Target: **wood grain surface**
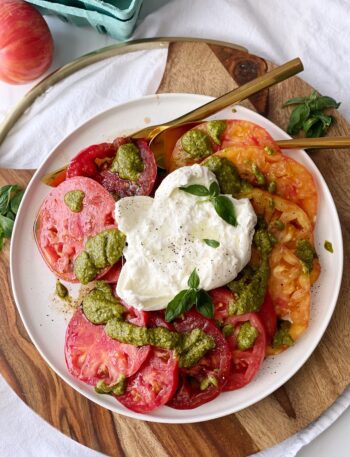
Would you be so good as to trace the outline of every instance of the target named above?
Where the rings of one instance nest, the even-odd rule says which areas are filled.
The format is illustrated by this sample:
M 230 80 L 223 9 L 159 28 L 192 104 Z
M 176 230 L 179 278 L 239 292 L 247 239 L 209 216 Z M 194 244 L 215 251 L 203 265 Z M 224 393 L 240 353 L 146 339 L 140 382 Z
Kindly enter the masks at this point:
M 325 178 L 336 204 L 343 229 L 345 267 L 341 292 L 335 312 L 327 331 L 312 356 L 293 378 L 273 394 L 253 406 L 224 418 L 198 424 L 182 425 L 154 424 L 130 419 L 114 414 L 87 400 L 63 382 L 46 364 L 34 347 L 24 329 L 11 296 L 9 272 L 9 242 L 0 255 L 0 302 L 2 307 L 0 317 L 0 371 L 12 388 L 34 411 L 59 430 L 82 444 L 111 456 L 144 457 L 204 456 L 237 457 L 246 456 L 277 443 L 304 427 L 326 410 L 343 391 L 350 381 L 350 319 L 348 309 L 350 294 L 350 270 L 349 266 L 350 250 L 350 214 L 349 210 L 350 182 L 349 178 L 350 150 L 319 150 L 310 154 Z M 180 92 L 197 93 L 218 96 L 273 67 L 260 58 L 234 49 L 193 42 L 171 44 L 169 48 L 168 63 L 158 92 Z M 244 102 L 245 107 L 256 109 L 282 128 L 287 128 L 288 110 L 281 109 L 282 102 L 290 97 L 310 94 L 310 87 L 299 78 L 294 77 Z M 0 174 L 0 185 L 7 183 L 18 183 L 24 186 L 29 182 L 33 172 L 1 169 Z M 329 133 L 333 135 L 350 135 L 350 125 L 337 113 L 337 121 Z

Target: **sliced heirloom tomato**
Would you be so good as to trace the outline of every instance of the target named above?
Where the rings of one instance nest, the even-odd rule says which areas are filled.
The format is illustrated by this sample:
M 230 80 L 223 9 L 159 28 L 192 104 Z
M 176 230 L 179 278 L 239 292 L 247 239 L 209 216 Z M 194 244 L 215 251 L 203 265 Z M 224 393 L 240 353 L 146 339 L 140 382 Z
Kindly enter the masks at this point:
M 178 361 L 174 354 L 174 351 L 152 347 L 149 356 L 137 373 L 127 380 L 126 390 L 124 394 L 116 397 L 119 402 L 129 409 L 136 412 L 143 413 L 149 412 L 167 403 L 172 397 L 177 388 L 178 378 Z
M 112 143 L 104 143 L 88 147 L 77 154 L 70 162 L 66 174 L 67 178 L 78 176 L 87 176 L 97 181 L 111 193 L 114 197 L 119 198 L 136 195 L 149 195 L 152 191 L 157 175 L 157 167 L 155 158 L 146 140 L 141 139 L 134 141 L 128 138 L 119 137 Z M 113 160 L 117 153 L 119 146 L 132 142 L 138 149 L 145 169 L 139 174 L 138 178 L 135 182 L 130 180 L 121 178 L 117 172 L 110 171 Z
M 220 330 L 216 327 L 212 320 L 207 319 L 196 311 L 190 311 L 185 314 L 184 319 L 177 319 L 173 324 L 176 331 L 183 333 L 198 328 L 202 330 L 213 337 L 215 342 L 215 348 L 209 351 L 197 364 L 190 368 L 186 369 L 181 368 L 180 373 L 179 386 L 173 398 L 169 401 L 168 406 L 177 409 L 190 409 L 195 408 L 213 399 L 219 395 L 223 388 L 229 375 L 231 357 L 228 345 Z M 214 382 L 209 382 L 207 386 L 201 389 L 201 383 L 211 378 Z
M 270 194 L 259 189 L 254 189 L 246 195 L 250 200 L 256 213 L 264 218 L 268 225 L 268 231 L 274 235 L 277 241 L 272 250 L 269 260 L 270 272 L 268 284 L 268 292 L 273 302 L 276 314 L 279 318 L 290 319 L 292 323 L 289 332 L 294 341 L 306 330 L 309 321 L 311 296 L 311 284 L 315 282 L 320 272 L 320 265 L 317 258 L 313 259 L 311 274 L 306 271 L 304 263 L 296 254 L 298 242 L 307 241 L 313 248 L 313 229 L 309 219 L 304 211 L 297 205 L 280 197 Z
M 215 154 L 216 156 L 227 159 L 233 163 L 237 169 L 240 176 L 248 181 L 255 186 L 261 183 L 268 188 L 268 184 L 275 186 L 274 192 L 280 196 L 299 205 L 306 213 L 313 224 L 315 223 L 317 211 L 317 191 L 315 182 L 310 172 L 301 164 L 281 153 L 277 145 L 266 149 L 262 146 L 246 145 L 235 145 L 235 146 L 222 149 Z M 263 181 L 258 182 L 259 178 Z
M 265 297 L 264 301 L 260 309 L 257 313 L 265 329 L 266 337 L 266 344 L 270 344 L 275 334 L 277 325 L 277 318 L 276 313 L 273 302 L 268 292 Z
M 219 322 L 220 325 L 222 325 L 225 319 L 229 318 L 229 308 L 230 304 L 234 302 L 235 298 L 233 292 L 226 287 L 219 287 L 208 292 L 211 297 L 214 305 L 214 320 Z
M 118 281 L 120 274 L 122 266 L 122 260 L 120 260 L 110 268 L 104 275 L 100 277 L 100 279 L 110 284 L 116 284 Z
M 138 347 L 128 344 L 121 343 L 109 337 L 105 334 L 103 325 L 95 325 L 88 321 L 80 309 L 75 312 L 71 319 L 66 330 L 65 350 L 65 357 L 68 370 L 71 375 L 90 385 L 95 385 L 98 381 L 102 380 L 108 385 L 116 382 L 121 374 L 129 377 L 135 374 L 149 355 L 150 350 L 149 346 Z
M 180 167 L 200 162 L 212 153 L 227 147 L 235 145 L 247 146 L 251 145 L 265 147 L 267 146 L 279 150 L 279 148 L 268 132 L 263 128 L 258 125 L 248 121 L 236 120 L 223 120 L 225 127 L 215 140 L 210 136 L 208 127 L 210 121 L 204 122 L 191 129 L 191 131 L 200 131 L 207 135 L 208 153 L 206 156 L 195 158 L 191 157 L 184 149 L 182 143 L 182 136 L 178 139 L 173 150 L 167 154 L 166 160 L 167 168 L 171 171 Z
M 74 260 L 83 249 L 88 238 L 95 235 L 108 228 L 116 227 L 113 215 L 115 203 L 111 195 L 99 184 L 90 178 L 82 177 L 75 177 L 65 181 L 51 191 L 44 201 L 39 211 L 35 226 L 36 242 L 43 257 L 49 267 L 59 278 L 71 282 L 77 282 L 73 269 Z M 63 200 L 67 192 L 80 190 L 85 194 L 82 204 L 82 210 L 78 212 L 72 212 Z
M 230 348 L 232 358 L 231 365 L 231 370 L 227 381 L 223 389 L 225 391 L 235 390 L 241 388 L 251 382 L 258 372 L 265 357 L 266 345 L 266 338 L 264 326 L 256 313 L 249 313 L 241 315 L 228 317 L 225 322 L 225 325 L 230 324 L 234 327 L 233 334 L 226 339 Z M 258 335 L 252 347 L 243 351 L 238 347 L 237 340 L 241 325 L 247 322 L 258 331 Z

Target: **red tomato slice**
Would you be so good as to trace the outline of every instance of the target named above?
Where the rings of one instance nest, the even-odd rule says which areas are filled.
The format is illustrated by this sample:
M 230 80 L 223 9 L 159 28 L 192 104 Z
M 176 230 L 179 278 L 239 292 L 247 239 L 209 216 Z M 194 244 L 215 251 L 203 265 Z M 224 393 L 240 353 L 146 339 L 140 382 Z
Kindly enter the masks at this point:
M 266 345 L 266 338 L 264 326 L 256 313 L 249 313 L 238 316 L 230 316 L 224 323 L 234 325 L 234 334 L 226 339 L 230 347 L 232 358 L 231 371 L 228 380 L 223 389 L 225 391 L 235 390 L 240 388 L 251 382 L 258 372 L 265 357 Z M 252 348 L 245 350 L 238 349 L 237 344 L 237 336 L 241 325 L 247 321 L 258 330 L 259 334 Z
M 116 264 L 111 267 L 104 275 L 100 277 L 100 279 L 108 283 L 112 284 L 116 284 L 118 281 L 122 266 L 122 262 L 120 259 Z
M 65 350 L 65 357 L 68 370 L 70 374 L 84 382 L 91 385 L 95 385 L 99 380 L 104 380 L 106 384 L 111 384 L 117 381 L 121 374 L 129 377 L 135 374 L 147 358 L 150 351 L 150 346 L 137 347 L 132 345 L 121 343 L 107 336 L 104 331 L 104 326 L 100 325 L 94 325 L 87 320 L 79 308 L 75 313 L 70 321 L 66 331 Z
M 83 150 L 76 156 L 72 159 L 68 167 L 66 175 L 68 179 L 75 176 L 86 176 L 95 180 L 101 184 L 114 196 L 120 198 L 127 196 L 140 195 L 149 195 L 153 188 L 157 175 L 157 167 L 155 158 L 146 140 L 141 139 L 134 142 L 138 148 L 144 164 L 144 170 L 140 175 L 137 181 L 133 182 L 119 177 L 118 173 L 109 171 L 109 168 L 116 154 L 118 147 L 123 144 L 131 142 L 129 138 L 119 137 L 112 143 L 104 143 L 91 146 Z
M 180 369 L 180 379 L 179 386 L 173 398 L 169 401 L 168 405 L 176 409 L 190 409 L 195 408 L 213 399 L 219 395 L 223 388 L 226 382 L 230 372 L 230 366 L 231 354 L 227 343 L 221 332 L 215 325 L 213 321 L 206 318 L 194 310 L 186 313 L 183 320 L 178 319 L 173 323 L 177 332 L 189 332 L 195 328 L 199 328 L 213 337 L 216 345 L 214 349 L 210 351 L 194 366 L 188 369 Z M 202 391 L 200 388 L 200 382 L 212 375 L 217 381 L 217 385 L 212 384 Z
M 228 313 L 230 303 L 234 302 L 235 298 L 233 293 L 227 287 L 222 287 L 209 291 L 209 295 L 210 295 L 213 301 L 214 307 L 214 319 L 222 323 L 229 315 L 229 311 Z
M 178 362 L 172 351 L 152 347 L 149 357 L 138 372 L 128 380 L 126 391 L 123 395 L 116 397 L 124 406 L 136 412 L 142 413 L 149 412 L 167 403 L 173 395 L 176 389 L 178 381 Z
M 77 176 L 82 176 L 89 177 L 93 179 L 97 178 L 100 172 L 99 163 L 105 163 L 109 164 L 115 155 L 116 153 L 116 146 L 112 143 L 102 143 L 87 147 L 78 153 L 69 163 L 66 173 L 66 178 L 71 178 Z M 102 162 L 109 158 L 111 160 L 104 162 Z
M 267 293 L 264 301 L 260 309 L 257 313 L 265 329 L 267 344 L 270 344 L 274 335 L 275 335 L 277 323 L 277 318 L 273 302 L 269 294 Z
M 44 201 L 39 211 L 35 229 L 36 235 L 36 242 L 43 257 L 50 269 L 60 278 L 70 282 L 77 282 L 73 269 L 74 260 L 83 249 L 88 238 L 110 227 L 115 227 L 113 214 L 115 203 L 111 195 L 99 184 L 90 178 L 82 177 L 75 177 L 65 181 L 51 191 Z M 77 213 L 71 211 L 64 202 L 65 193 L 79 189 L 85 193 L 82 211 Z
M 110 192 L 114 195 L 116 195 L 121 198 L 123 197 L 137 195 L 149 195 L 152 191 L 157 175 L 157 164 L 152 150 L 150 149 L 146 140 L 140 139 L 135 142 L 140 152 L 140 154 L 144 164 L 144 170 L 140 175 L 137 181 L 133 182 L 119 177 L 117 173 L 113 173 L 106 169 L 101 171 L 99 179 L 102 185 Z

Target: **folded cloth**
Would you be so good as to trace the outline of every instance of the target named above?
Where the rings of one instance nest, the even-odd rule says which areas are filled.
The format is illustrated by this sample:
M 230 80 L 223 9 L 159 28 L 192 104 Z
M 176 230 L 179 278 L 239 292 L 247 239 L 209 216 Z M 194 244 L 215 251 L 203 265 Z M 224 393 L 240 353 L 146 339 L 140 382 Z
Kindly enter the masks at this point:
M 109 59 L 89 66 L 52 87 L 35 102 L 19 120 L 9 134 L 0 149 L 0 166 L 10 168 L 37 168 L 54 146 L 66 136 L 91 117 L 122 102 L 149 94 L 154 94 L 158 87 L 164 71 L 167 53 L 166 48 L 147 51 L 140 51 Z
M 8 386 L 2 376 L 0 376 L 0 457 L 59 457 L 63 456 L 70 457 L 102 457 L 103 455 L 79 444 L 65 436 L 47 423 L 22 402 Z

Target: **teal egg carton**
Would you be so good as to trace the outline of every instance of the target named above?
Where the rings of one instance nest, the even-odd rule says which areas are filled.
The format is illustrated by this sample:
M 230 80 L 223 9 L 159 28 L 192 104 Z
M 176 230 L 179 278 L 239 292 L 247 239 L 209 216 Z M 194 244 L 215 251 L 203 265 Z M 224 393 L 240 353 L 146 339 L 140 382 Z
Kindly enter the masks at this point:
M 54 1 L 46 0 L 26 0 L 30 3 L 34 5 L 45 15 L 55 15 L 65 22 L 68 22 L 78 26 L 91 26 L 101 33 L 105 33 L 118 40 L 124 40 L 130 37 L 134 29 L 139 13 L 142 4 L 142 0 L 111 0 L 107 2 L 98 0 L 58 0 Z

